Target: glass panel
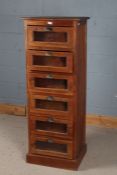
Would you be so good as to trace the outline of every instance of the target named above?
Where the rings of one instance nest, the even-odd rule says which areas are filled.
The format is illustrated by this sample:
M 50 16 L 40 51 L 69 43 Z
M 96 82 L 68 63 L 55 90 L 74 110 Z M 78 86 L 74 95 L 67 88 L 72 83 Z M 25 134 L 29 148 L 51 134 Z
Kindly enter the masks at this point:
M 41 109 L 53 110 L 66 111 L 68 110 L 68 106 L 67 102 L 54 101 L 50 101 L 46 100 L 36 99 L 35 102 L 35 107 Z
M 40 78 L 36 78 L 34 79 L 35 87 L 46 88 L 62 89 L 67 89 L 67 80 L 62 79 L 64 80 L 60 79 L 54 79 Z
M 63 133 L 67 133 L 67 125 L 66 124 L 56 123 L 55 122 L 51 123 L 47 121 L 36 121 L 36 129 L 38 130 L 42 130 L 56 132 Z
M 58 152 L 67 153 L 67 145 L 65 144 L 51 143 L 44 141 L 36 141 L 35 144 L 36 148 L 42 150 L 54 151 Z
M 65 32 L 44 32 L 34 31 L 33 34 L 33 39 L 34 41 L 47 42 L 67 42 L 67 33 Z
M 52 56 L 41 56 L 33 55 L 33 65 L 44 66 L 48 66 L 61 67 L 65 67 L 66 65 L 66 57 L 62 57 Z

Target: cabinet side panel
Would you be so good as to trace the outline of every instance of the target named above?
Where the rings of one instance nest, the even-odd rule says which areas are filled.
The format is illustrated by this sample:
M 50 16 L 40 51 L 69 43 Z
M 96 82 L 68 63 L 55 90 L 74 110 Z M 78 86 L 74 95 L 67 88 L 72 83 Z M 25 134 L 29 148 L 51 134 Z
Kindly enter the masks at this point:
M 86 22 L 82 22 L 84 23 L 80 23 L 80 25 L 76 24 L 76 28 L 77 32 L 76 37 L 76 43 L 74 53 L 75 53 L 75 57 L 74 64 L 76 76 L 76 85 L 77 89 L 76 94 L 76 104 L 77 106 L 75 118 L 75 146 L 74 144 L 75 150 L 75 154 L 77 158 L 79 154 L 79 153 L 83 147 L 86 143 L 85 144 L 86 126 L 86 38 L 87 26 Z

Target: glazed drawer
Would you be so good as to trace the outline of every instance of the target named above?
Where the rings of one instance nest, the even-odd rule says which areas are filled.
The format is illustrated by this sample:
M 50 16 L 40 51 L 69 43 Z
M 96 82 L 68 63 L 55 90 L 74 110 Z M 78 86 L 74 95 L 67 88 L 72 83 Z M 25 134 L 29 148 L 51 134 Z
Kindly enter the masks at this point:
M 73 44 L 73 28 L 71 27 L 62 27 L 40 26 L 28 26 L 27 29 L 27 46 L 29 49 L 37 47 L 39 50 L 54 49 L 56 50 L 58 48 L 72 48 Z
M 66 76 L 68 75 L 63 75 L 52 73 L 42 73 L 38 72 L 40 73 L 29 73 L 28 78 L 29 76 L 28 81 L 28 89 L 35 92 L 43 91 L 44 92 L 51 92 L 64 93 L 73 94 L 74 90 L 74 77 L 70 75 Z
M 31 70 L 42 71 L 60 72 L 64 72 L 69 73 L 73 72 L 73 54 L 68 52 L 61 52 L 45 51 L 40 51 L 32 50 L 28 50 L 27 53 L 27 68 Z
M 33 154 L 38 154 L 47 156 L 48 154 L 48 156 L 61 157 L 65 158 L 72 159 L 73 155 L 72 141 L 63 140 L 57 139 L 59 138 L 50 137 L 46 137 L 42 136 L 44 137 L 38 136 L 38 137 L 34 135 L 31 135 L 30 153 L 31 152 Z
M 38 116 L 30 116 L 29 119 L 30 123 L 29 127 L 30 125 L 30 130 L 32 134 L 37 134 L 50 136 L 61 137 L 65 139 L 72 138 L 73 130 L 73 123 L 71 121 L 62 119 L 63 120 L 61 120 L 50 115 L 46 116 L 43 117 L 41 114 L 40 116 L 36 117 Z
M 74 111 L 74 98 L 72 97 L 60 97 L 56 95 L 51 95 L 43 94 L 45 95 L 30 94 L 29 97 L 29 111 L 33 113 L 33 112 L 38 115 L 39 114 L 48 114 L 61 115 L 65 116 L 72 115 L 73 117 Z

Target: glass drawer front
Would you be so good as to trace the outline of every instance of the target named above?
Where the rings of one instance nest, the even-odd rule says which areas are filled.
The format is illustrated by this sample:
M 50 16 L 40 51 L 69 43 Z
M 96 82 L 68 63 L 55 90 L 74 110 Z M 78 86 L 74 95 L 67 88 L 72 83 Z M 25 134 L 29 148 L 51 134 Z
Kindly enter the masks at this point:
M 38 130 L 48 131 L 52 132 L 63 133 L 67 133 L 67 129 L 68 129 L 66 124 L 58 123 L 51 122 L 45 121 L 39 121 L 37 120 L 35 124 L 35 129 Z
M 68 141 L 61 140 L 57 139 L 50 137 L 52 138 L 42 137 L 44 138 L 40 137 L 36 137 L 36 135 L 34 139 L 33 137 L 31 140 L 32 143 L 30 144 L 32 145 L 31 148 L 30 147 L 32 153 L 37 154 L 47 155 L 67 158 L 71 159 L 73 157 L 72 152 L 72 142 Z
M 46 74 L 48 73 L 29 73 L 28 84 L 29 91 L 30 90 L 39 92 L 39 90 L 41 91 L 45 91 L 45 93 L 48 89 L 48 92 L 54 92 L 54 91 L 58 93 L 66 93 L 73 94 L 73 91 L 75 91 L 74 82 L 74 76 L 68 75 L 69 76 L 56 74 L 54 73 L 55 74 L 50 73 Z
M 27 43 L 29 48 L 34 47 L 42 47 L 43 50 L 45 50 L 47 48 L 62 48 L 60 47 L 64 48 L 68 48 L 71 49 L 73 44 L 73 28 L 71 27 L 50 27 L 34 26 L 28 26 L 27 33 Z M 44 49 L 43 48 L 44 45 Z
M 65 144 L 60 144 L 48 142 L 41 141 L 37 141 L 35 142 L 35 146 L 37 149 L 44 150 L 53 151 L 58 152 L 67 153 L 67 145 Z
M 34 31 L 33 34 L 33 41 L 44 42 L 67 42 L 67 33 L 63 32 L 50 32 L 52 31 L 48 32 L 44 32 Z M 52 29 L 51 27 L 50 30 Z
M 34 55 L 33 58 L 33 65 L 42 66 L 46 66 L 61 67 L 65 67 L 66 65 L 66 58 L 64 57 L 60 57 L 60 58 L 56 56 L 42 56 Z
M 34 82 L 35 80 L 35 87 L 46 88 L 62 89 L 67 89 L 68 88 L 67 84 L 67 80 L 63 79 L 53 79 L 39 78 L 35 78 Z
M 70 115 L 72 114 L 73 116 L 74 110 L 73 111 L 74 104 L 73 106 L 74 102 L 73 97 L 65 98 L 58 97 L 54 95 L 54 96 L 37 95 L 30 95 L 29 98 L 30 102 L 31 100 L 30 107 L 29 111 L 33 113 L 34 112 L 36 114 L 52 114 L 54 113 L 56 115 L 62 115 L 62 114 L 66 116 L 66 115 Z
M 55 101 L 51 101 L 39 99 L 35 99 L 35 108 L 38 109 L 54 110 L 63 111 L 68 111 L 68 103 L 67 102 Z
M 61 72 L 66 72 L 68 73 L 73 71 L 73 55 L 71 53 L 61 52 L 39 51 L 28 51 L 27 54 L 27 67 L 32 70 L 46 71 Z
M 38 134 L 50 136 L 52 135 L 53 136 L 67 138 L 72 138 L 72 129 L 73 121 L 63 119 L 65 118 L 59 119 L 55 117 L 50 115 L 46 116 L 43 117 L 42 115 L 37 117 L 35 115 L 31 115 L 29 118 L 30 122 L 30 126 L 32 134 Z

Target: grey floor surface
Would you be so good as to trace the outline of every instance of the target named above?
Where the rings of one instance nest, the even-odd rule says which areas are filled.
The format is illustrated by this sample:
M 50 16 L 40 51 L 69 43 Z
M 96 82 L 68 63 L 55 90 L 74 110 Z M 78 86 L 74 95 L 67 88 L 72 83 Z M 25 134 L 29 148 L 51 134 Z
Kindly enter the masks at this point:
M 25 160 L 25 156 L 27 152 L 27 122 L 26 118 L 22 117 L 10 116 L 4 115 L 0 115 L 0 175 L 56 175 L 106 175 L 117 175 L 117 129 L 109 129 L 97 127 L 93 127 L 89 126 L 87 128 L 87 136 L 88 150 L 86 155 L 81 164 L 79 171 L 71 171 L 60 169 L 47 167 L 43 166 L 28 164 Z

